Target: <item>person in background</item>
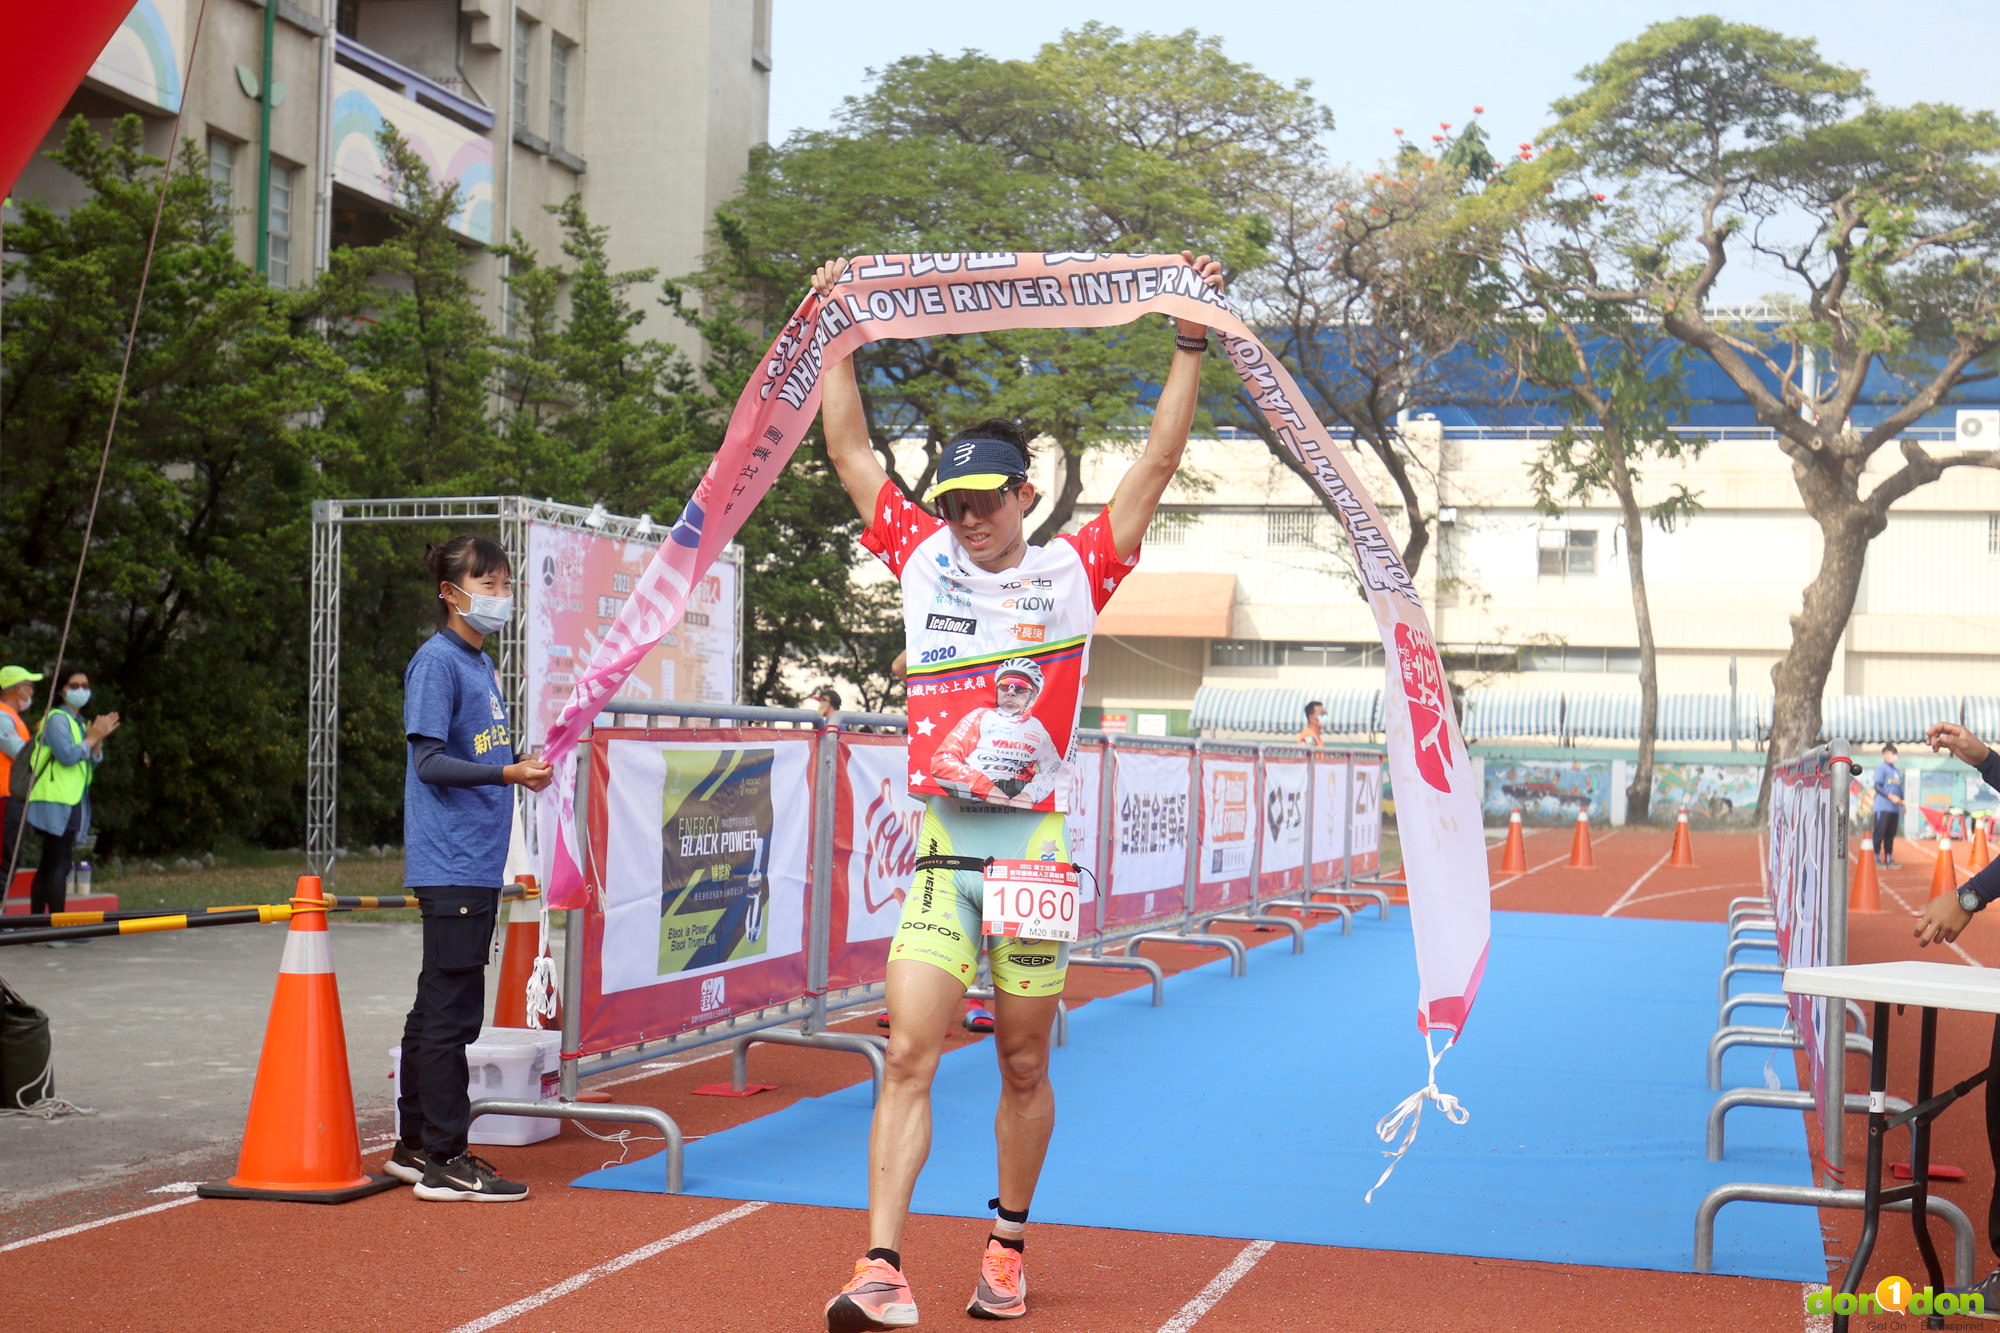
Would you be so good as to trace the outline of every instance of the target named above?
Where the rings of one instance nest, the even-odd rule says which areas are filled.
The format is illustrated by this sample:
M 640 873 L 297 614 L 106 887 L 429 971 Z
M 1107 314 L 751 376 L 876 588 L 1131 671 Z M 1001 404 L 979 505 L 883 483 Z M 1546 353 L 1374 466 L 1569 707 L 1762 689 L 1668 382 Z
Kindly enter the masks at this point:
M 90 791 L 106 738 L 120 727 L 119 713 L 103 713 L 85 724 L 81 713 L 93 697 L 89 673 L 72 669 L 62 675 L 59 688 L 60 703 L 45 719 L 39 738 L 48 755 L 34 760 L 35 775 L 28 799 L 25 821 L 41 835 L 41 859 L 33 881 L 30 912 L 38 914 L 65 911 L 68 879 L 75 845 L 88 836 L 91 818 Z
M 1881 762 L 1872 772 L 1871 779 L 1874 798 L 1873 844 L 1880 865 L 1889 868 L 1899 868 L 1894 860 L 1896 839 L 1899 829 L 1901 807 L 1904 791 L 1904 779 L 1897 765 L 1898 750 L 1894 744 L 1884 744 Z
M 1322 747 L 1322 740 L 1324 709 L 1323 701 L 1314 700 L 1305 705 L 1305 726 L 1296 737 L 1296 743 L 1316 747 Z
M 1930 899 L 1918 915 L 1914 935 L 1921 947 L 1952 943 L 1987 905 L 2000 896 L 2000 861 L 1995 861 L 1973 875 L 1957 891 Z M 1977 770 L 1988 787 L 2000 790 L 2000 754 L 1962 726 L 1942 721 L 1929 727 L 1925 741 L 1935 750 L 1944 750 Z M 2000 1015 L 1996 1015 L 1989 1057 L 1989 1074 L 1985 1086 L 1985 1120 L 1990 1159 L 2000 1172 Z M 1947 1289 L 1961 1296 L 1975 1293 L 1983 1297 L 1988 1318 L 2000 1317 L 2000 1267 L 1970 1287 Z M 1990 1193 L 1987 1221 L 1989 1246 L 2000 1257 L 2000 1192 Z M 1894 747 L 1885 747 L 1887 756 L 1893 761 Z
M 503 548 L 489 538 L 462 535 L 426 550 L 425 563 L 444 623 L 413 655 L 405 674 L 405 885 L 418 897 L 422 919 L 422 960 L 415 999 L 403 1032 L 398 1108 L 401 1136 L 383 1170 L 414 1186 L 415 1197 L 430 1201 L 519 1201 L 529 1188 L 501 1178 L 492 1164 L 466 1150 L 471 1119 L 465 1048 L 478 1036 L 485 1005 L 484 985 L 513 820 L 512 784 L 543 791 L 552 779 L 552 768 L 538 758 L 516 759 L 493 660 L 483 651 L 484 639 L 504 628 L 512 613 L 511 565 Z
M 829 689 L 823 689 L 806 698 L 803 702 L 804 707 L 816 709 L 823 720 L 829 723 L 834 713 L 840 709 L 839 696 Z
M 42 680 L 43 676 L 16 665 L 0 666 L 0 875 L 11 875 L 16 864 L 21 830 L 26 811 L 32 732 L 24 717 L 32 704 L 34 684 Z M 14 780 L 13 766 L 18 757 L 24 765 L 22 795 L 18 800 L 11 796 Z M 3 899 L 10 883 L 0 893 Z

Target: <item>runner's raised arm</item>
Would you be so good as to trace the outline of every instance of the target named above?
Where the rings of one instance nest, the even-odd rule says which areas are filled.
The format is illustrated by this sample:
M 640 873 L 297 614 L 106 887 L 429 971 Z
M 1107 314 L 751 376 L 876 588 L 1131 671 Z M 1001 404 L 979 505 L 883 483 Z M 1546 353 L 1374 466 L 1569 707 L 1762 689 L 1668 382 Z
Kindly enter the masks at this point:
M 821 370 L 821 419 L 828 457 L 863 522 L 872 521 L 880 490 L 889 477 L 872 445 L 851 357 L 843 356 L 837 360 L 829 359 Z M 814 273 L 811 286 L 826 300 L 834 300 L 834 289 L 848 265 L 845 257 L 824 262 Z
M 1183 344 L 1206 340 L 1208 326 L 1195 320 L 1176 319 L 1177 340 L 1166 383 L 1161 390 L 1145 449 L 1120 480 L 1109 508 L 1113 541 L 1119 558 L 1129 557 L 1141 544 L 1158 504 L 1181 464 L 1199 394 L 1202 351 Z M 1183 251 L 1182 256 L 1214 290 L 1222 290 L 1221 261 Z

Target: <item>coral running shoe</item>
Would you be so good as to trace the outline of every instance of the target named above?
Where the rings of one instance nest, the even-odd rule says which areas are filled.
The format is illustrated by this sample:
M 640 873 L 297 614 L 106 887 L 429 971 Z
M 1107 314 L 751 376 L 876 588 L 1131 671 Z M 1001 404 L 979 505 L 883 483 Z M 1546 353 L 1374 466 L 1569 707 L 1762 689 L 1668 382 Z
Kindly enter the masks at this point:
M 975 1318 L 1003 1320 L 1019 1318 L 1026 1313 L 1026 1287 L 1022 1253 L 1004 1245 L 999 1240 L 990 1238 L 981 1262 L 980 1279 L 966 1313 Z
M 853 1278 L 826 1306 L 826 1323 L 829 1333 L 857 1333 L 861 1331 L 912 1327 L 918 1324 L 918 1310 L 908 1283 L 902 1273 L 885 1260 L 865 1258 L 856 1262 Z

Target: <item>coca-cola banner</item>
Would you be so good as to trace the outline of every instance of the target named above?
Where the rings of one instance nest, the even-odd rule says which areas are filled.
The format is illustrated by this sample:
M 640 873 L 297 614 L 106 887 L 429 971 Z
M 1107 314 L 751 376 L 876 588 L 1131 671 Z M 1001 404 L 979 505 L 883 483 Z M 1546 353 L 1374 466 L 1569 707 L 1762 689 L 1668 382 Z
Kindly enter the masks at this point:
M 913 874 L 924 807 L 907 793 L 907 746 L 898 738 L 840 734 L 837 767 L 829 968 L 830 987 L 870 984 L 883 978 L 888 948 Z
M 1078 740 L 1071 763 L 1072 779 L 1067 805 L 1067 834 L 1070 859 L 1086 872 L 1081 876 L 1080 901 L 1083 906 L 1080 919 L 1087 932 L 1096 920 L 1091 905 L 1097 896 L 1099 881 L 1104 873 L 1098 830 L 1100 816 L 1104 741 Z

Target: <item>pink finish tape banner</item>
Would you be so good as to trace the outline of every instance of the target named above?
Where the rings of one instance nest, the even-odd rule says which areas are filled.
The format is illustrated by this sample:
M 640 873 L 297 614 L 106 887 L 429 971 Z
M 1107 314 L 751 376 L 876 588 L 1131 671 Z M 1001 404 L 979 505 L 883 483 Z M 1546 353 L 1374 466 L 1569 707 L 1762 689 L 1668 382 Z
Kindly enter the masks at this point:
M 557 780 L 540 804 L 551 907 L 578 907 L 585 896 L 572 835 L 576 741 L 651 645 L 674 627 L 694 586 L 770 486 L 815 421 L 823 362 L 878 340 L 1037 327 L 1106 327 L 1157 314 L 1201 320 L 1212 327 L 1255 404 L 1335 508 L 1352 544 L 1366 599 L 1374 612 L 1387 656 L 1386 721 L 1390 769 L 1397 799 L 1419 974 L 1418 1027 L 1458 1033 L 1466 1020 L 1484 968 L 1489 934 L 1488 878 L 1478 797 L 1425 612 L 1377 508 L 1287 371 L 1227 304 L 1177 256 L 1000 252 L 938 255 L 866 255 L 853 260 L 831 300 L 810 293 L 784 327 L 738 402 L 717 457 L 573 690 L 546 742 Z

